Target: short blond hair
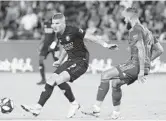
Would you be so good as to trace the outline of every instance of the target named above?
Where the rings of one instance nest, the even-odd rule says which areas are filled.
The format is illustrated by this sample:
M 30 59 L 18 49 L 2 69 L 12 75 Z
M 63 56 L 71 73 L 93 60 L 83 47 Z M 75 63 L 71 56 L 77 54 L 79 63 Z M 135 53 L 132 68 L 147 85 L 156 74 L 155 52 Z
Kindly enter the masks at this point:
M 65 16 L 61 13 L 57 13 L 53 15 L 52 19 L 55 19 L 53 20 L 58 19 L 64 19 L 65 21 Z

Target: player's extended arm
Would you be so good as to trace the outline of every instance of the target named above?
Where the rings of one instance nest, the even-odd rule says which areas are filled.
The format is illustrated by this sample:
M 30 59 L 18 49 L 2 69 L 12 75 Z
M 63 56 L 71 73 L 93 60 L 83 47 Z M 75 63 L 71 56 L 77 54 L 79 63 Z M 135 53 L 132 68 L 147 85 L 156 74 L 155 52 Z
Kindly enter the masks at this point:
M 155 60 L 155 59 L 161 55 L 164 51 L 164 50 L 160 43 L 159 42 L 155 43 L 152 47 L 152 50 L 151 61 Z
M 67 55 L 66 51 L 65 50 L 62 46 L 60 46 L 60 50 L 59 59 L 58 60 L 60 64 L 61 64 Z
M 93 42 L 98 44 L 106 48 L 112 49 L 116 49 L 118 47 L 117 44 L 110 44 L 106 43 L 102 38 L 101 40 L 102 37 L 97 36 L 90 34 L 86 33 L 84 37 L 84 40 Z
M 145 58 L 146 55 L 145 51 L 145 47 L 143 42 L 143 38 L 142 40 L 137 41 L 136 45 L 138 49 L 138 54 L 140 65 L 140 71 L 139 75 L 143 76 L 144 74 Z

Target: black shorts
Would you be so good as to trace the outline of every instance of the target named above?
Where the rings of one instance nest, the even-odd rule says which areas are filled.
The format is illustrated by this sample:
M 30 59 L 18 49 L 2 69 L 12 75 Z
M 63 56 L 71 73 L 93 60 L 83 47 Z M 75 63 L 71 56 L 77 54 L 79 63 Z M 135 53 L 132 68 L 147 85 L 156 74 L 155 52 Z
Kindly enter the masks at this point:
M 127 85 L 131 84 L 137 80 L 138 79 L 139 69 L 140 71 L 139 66 L 139 64 L 137 63 L 133 63 L 132 61 L 128 61 L 128 62 L 121 64 L 120 64 L 116 67 L 119 72 L 119 79 L 125 81 L 125 82 Z
M 72 82 L 78 78 L 87 71 L 88 67 L 88 61 L 90 60 L 83 58 L 82 59 L 78 59 L 68 60 L 62 64 L 62 65 L 58 67 L 56 71 L 54 73 L 60 74 L 61 72 L 66 71 L 70 74 L 70 82 Z

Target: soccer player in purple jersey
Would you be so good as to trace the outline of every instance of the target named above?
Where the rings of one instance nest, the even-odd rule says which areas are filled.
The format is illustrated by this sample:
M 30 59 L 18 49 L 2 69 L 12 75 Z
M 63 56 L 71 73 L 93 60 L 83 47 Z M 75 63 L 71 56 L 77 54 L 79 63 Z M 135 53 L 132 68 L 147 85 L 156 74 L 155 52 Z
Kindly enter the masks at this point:
M 122 94 L 121 86 L 125 84 L 129 85 L 133 83 L 137 80 L 142 82 L 146 81 L 144 75 L 148 75 L 150 68 L 150 62 L 161 55 L 163 51 L 163 49 L 159 42 L 157 40 L 152 34 L 149 30 L 142 25 L 139 20 L 138 11 L 136 8 L 130 8 L 132 7 L 128 8 L 123 11 L 123 15 L 125 18 L 129 32 L 129 36 L 128 43 L 130 48 L 131 54 L 130 59 L 126 62 L 110 69 L 102 73 L 100 87 L 99 85 L 98 90 L 96 102 L 92 107 L 92 111 L 88 112 L 81 111 L 85 114 L 88 115 L 92 115 L 97 117 L 101 114 L 100 113 L 101 106 L 108 91 L 109 89 L 110 84 L 110 80 L 112 84 L 112 102 L 114 107 L 114 111 L 112 112 L 111 117 L 113 119 L 118 119 L 120 116 L 120 106 L 121 102 Z
M 72 82 L 78 78 L 85 73 L 88 67 L 89 61 L 89 53 L 85 46 L 84 41 L 82 40 L 92 41 L 101 45 L 106 48 L 113 49 L 117 48 L 117 44 L 108 44 L 93 35 L 87 34 L 85 34 L 85 31 L 76 27 L 68 26 L 65 21 L 65 16 L 60 13 L 56 13 L 52 18 L 52 24 L 51 26 L 53 30 L 57 35 L 57 37 L 64 49 L 59 58 L 58 61 L 54 62 L 54 66 L 58 67 L 54 73 L 52 75 L 47 81 L 44 89 L 40 96 L 40 98 L 38 102 L 35 106 L 21 105 L 22 108 L 26 111 L 31 113 L 36 116 L 39 115 L 42 108 L 46 102 L 50 97 L 53 91 L 54 87 L 63 84 L 67 82 Z M 75 100 L 73 93 L 71 91 L 71 87 L 69 91 L 65 88 L 63 89 L 65 93 L 68 93 L 68 98 L 72 97 L 71 106 L 71 107 L 67 116 L 69 118 L 71 118 L 76 112 L 80 107 L 79 103 Z M 68 55 L 68 59 L 62 64 L 61 64 L 66 55 Z

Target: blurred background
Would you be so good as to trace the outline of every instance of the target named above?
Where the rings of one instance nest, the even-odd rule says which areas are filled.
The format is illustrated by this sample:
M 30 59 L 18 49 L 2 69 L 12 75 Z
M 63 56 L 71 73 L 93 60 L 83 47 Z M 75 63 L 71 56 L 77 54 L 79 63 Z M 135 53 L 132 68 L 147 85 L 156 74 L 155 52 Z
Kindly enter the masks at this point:
M 92 43 L 86 43 L 87 47 L 90 52 L 90 64 L 88 72 L 97 73 L 109 68 L 113 65 L 125 62 L 123 61 L 129 58 L 129 53 L 126 48 L 127 48 L 126 40 L 128 40 L 128 34 L 125 27 L 125 23 L 121 14 L 123 7 L 121 6 L 128 6 L 132 5 L 138 8 L 140 16 L 140 20 L 143 25 L 147 26 L 160 41 L 166 51 L 166 1 L 142 1 L 122 0 L 120 1 L 0 1 L 0 67 L 0 71 L 15 72 L 19 71 L 24 72 L 28 71 L 33 72 L 38 72 L 38 56 L 37 50 L 43 36 L 43 23 L 51 18 L 54 13 L 61 12 L 66 16 L 67 24 L 83 28 L 88 32 L 93 34 L 102 36 L 105 41 L 119 44 L 120 51 L 110 51 Z M 155 60 L 152 64 L 152 72 L 166 72 L 166 54 L 164 53 L 161 57 Z M 46 60 L 46 71 L 51 72 L 55 69 L 51 66 L 53 61 L 52 58 Z
M 123 41 L 127 39 L 123 18 L 121 17 L 120 6 L 124 4 L 124 1 L 0 1 L 0 41 L 6 41 L 10 40 L 14 41 L 19 40 L 40 40 L 42 36 L 42 25 L 43 21 L 48 20 L 54 13 L 59 12 L 64 13 L 67 19 L 67 23 L 69 24 L 78 26 L 87 30 L 103 36 L 109 41 Z M 142 23 L 146 26 L 161 40 L 166 38 L 166 1 L 131 1 L 133 5 L 139 8 L 140 14 L 140 19 Z

